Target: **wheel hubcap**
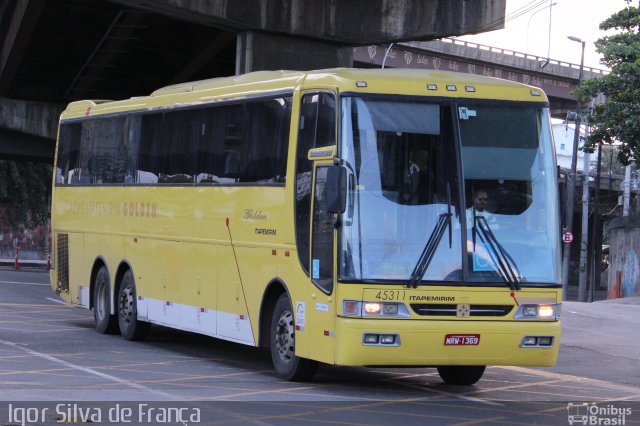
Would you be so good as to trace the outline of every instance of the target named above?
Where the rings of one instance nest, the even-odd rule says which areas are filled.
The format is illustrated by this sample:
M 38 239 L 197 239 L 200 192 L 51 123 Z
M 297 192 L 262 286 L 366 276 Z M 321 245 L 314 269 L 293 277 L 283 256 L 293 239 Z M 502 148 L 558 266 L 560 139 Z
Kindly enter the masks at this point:
M 120 297 L 119 310 L 120 317 L 125 323 L 129 324 L 132 322 L 134 313 L 134 304 L 135 302 L 133 292 L 131 287 L 126 287 L 122 292 Z
M 283 311 L 276 325 L 275 334 L 275 341 L 274 343 L 278 354 L 283 361 L 290 361 L 294 355 L 295 346 L 293 322 L 293 317 L 292 313 L 288 311 Z
M 103 283 L 99 288 L 97 296 L 97 302 L 95 308 L 99 319 L 103 319 L 107 313 L 105 312 L 107 297 L 107 286 Z

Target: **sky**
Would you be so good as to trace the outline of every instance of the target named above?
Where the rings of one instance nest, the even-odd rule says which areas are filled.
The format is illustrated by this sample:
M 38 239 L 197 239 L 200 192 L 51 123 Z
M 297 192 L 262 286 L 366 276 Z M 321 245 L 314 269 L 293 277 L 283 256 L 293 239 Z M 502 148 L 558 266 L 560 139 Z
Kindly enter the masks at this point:
M 485 45 L 503 48 L 546 58 L 548 52 L 551 59 L 578 64 L 580 63 L 581 49 L 580 43 L 569 40 L 566 36 L 575 36 L 585 41 L 585 66 L 601 69 L 607 68 L 599 62 L 601 57 L 596 51 L 593 43 L 607 33 L 599 29 L 599 24 L 614 13 L 626 7 L 627 3 L 623 0 L 507 0 L 505 29 L 480 34 L 460 37 L 459 39 Z M 549 27 L 550 9 L 551 11 L 551 43 L 549 44 Z M 630 5 L 639 6 L 635 0 Z M 526 11 L 536 5 L 532 10 Z

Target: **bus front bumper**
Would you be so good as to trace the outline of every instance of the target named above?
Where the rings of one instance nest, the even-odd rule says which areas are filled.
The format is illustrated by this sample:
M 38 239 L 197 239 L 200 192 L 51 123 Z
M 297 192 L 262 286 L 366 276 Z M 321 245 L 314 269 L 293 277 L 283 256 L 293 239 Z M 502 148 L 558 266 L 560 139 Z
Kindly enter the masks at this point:
M 556 363 L 560 341 L 560 322 L 509 321 L 431 320 L 379 320 L 352 318 L 337 318 L 336 331 L 336 364 L 355 366 L 427 366 L 450 365 L 501 365 L 524 366 L 552 366 Z M 531 344 L 535 342 L 544 343 L 546 345 Z

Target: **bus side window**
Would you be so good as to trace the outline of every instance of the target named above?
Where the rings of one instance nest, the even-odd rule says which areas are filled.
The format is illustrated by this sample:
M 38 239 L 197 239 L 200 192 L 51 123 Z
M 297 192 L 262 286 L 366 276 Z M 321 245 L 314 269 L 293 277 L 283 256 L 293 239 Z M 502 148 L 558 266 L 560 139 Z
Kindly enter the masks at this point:
M 129 167 L 129 158 L 125 144 L 124 125 L 125 117 L 116 117 L 118 118 L 98 119 L 85 122 L 85 126 L 90 125 L 83 133 L 81 161 L 82 167 L 86 166 L 87 176 L 83 168 L 83 181 L 93 184 L 102 184 L 123 183 Z
M 139 184 L 154 184 L 158 183 L 158 179 L 160 156 L 160 139 L 162 127 L 163 114 L 159 113 L 142 115 L 140 142 L 138 153 L 138 162 L 135 182 Z
M 240 182 L 274 182 L 281 183 L 285 182 L 287 154 L 291 116 L 291 98 L 277 98 L 251 102 L 246 105 L 245 134 L 240 167 L 242 172 Z
M 202 109 L 190 109 L 188 110 L 167 112 L 164 117 L 161 148 L 162 154 L 158 172 L 159 183 L 176 183 L 181 184 L 194 182 L 194 175 L 196 167 L 196 151 L 200 141 L 202 130 Z
M 70 124 L 63 124 L 60 126 L 57 158 L 56 165 L 56 185 L 70 184 L 71 175 L 78 164 L 78 159 L 82 127 L 82 123 L 72 123 Z
M 202 136 L 197 153 L 196 183 L 227 184 L 236 182 L 239 174 L 239 153 L 242 145 L 243 135 L 244 105 L 238 104 L 234 105 L 218 106 L 204 109 L 203 113 Z
M 305 94 L 302 98 L 300 113 L 298 138 L 296 156 L 296 215 L 295 219 L 296 229 L 296 237 L 299 259 L 306 273 L 309 273 L 310 254 L 309 249 L 310 234 L 309 236 L 310 221 L 312 169 L 312 162 L 307 159 L 309 149 L 332 145 L 336 145 L 336 106 L 335 95 L 328 93 Z

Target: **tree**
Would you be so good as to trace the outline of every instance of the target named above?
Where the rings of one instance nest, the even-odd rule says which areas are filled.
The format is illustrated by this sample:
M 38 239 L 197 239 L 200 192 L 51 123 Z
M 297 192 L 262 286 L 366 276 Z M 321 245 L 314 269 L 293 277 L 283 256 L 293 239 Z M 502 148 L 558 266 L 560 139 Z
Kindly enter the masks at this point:
M 52 165 L 24 162 L 19 162 L 0 160 L 0 202 L 6 205 L 8 219 L 12 225 L 25 225 L 29 230 L 45 223 L 49 216 L 49 209 L 48 204 L 51 187 L 52 171 Z
M 622 143 L 617 157 L 625 165 L 640 161 L 640 33 L 638 32 L 640 24 L 640 8 L 629 6 L 611 16 L 600 24 L 600 29 L 605 30 L 617 29 L 618 33 L 596 40 L 597 51 L 603 55 L 601 63 L 611 68 L 611 72 L 603 77 L 587 80 L 574 92 L 582 103 L 601 94 L 606 97 L 606 101 L 595 106 L 587 115 L 586 119 L 593 128 L 584 149 L 593 151 L 598 144 L 602 142 L 610 144 L 617 141 Z

